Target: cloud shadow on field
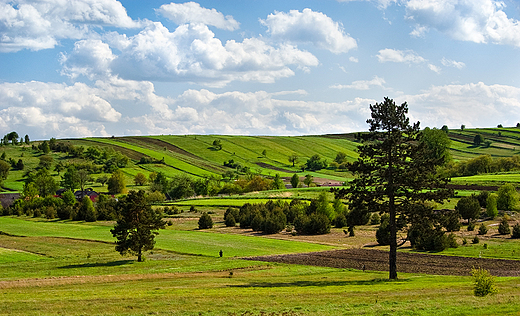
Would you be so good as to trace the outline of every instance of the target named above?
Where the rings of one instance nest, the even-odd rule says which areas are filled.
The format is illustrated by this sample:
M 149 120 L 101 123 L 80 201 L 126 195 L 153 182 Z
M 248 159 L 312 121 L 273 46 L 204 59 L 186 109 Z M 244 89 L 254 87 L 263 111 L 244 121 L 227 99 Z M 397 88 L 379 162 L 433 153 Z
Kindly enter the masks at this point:
M 119 261 L 103 262 L 88 263 L 80 264 L 68 265 L 60 267 L 58 268 L 61 269 L 69 269 L 79 268 L 100 267 L 112 267 L 125 265 L 134 263 L 134 260 L 117 260 Z

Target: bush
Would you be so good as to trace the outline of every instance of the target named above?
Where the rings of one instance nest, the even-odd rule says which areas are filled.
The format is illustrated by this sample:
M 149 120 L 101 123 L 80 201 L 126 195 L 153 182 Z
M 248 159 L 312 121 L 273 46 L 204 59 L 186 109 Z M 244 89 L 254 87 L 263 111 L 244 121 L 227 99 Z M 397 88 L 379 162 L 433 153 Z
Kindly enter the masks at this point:
M 488 232 L 488 228 L 482 223 L 479 228 L 478 233 L 480 235 L 484 235 Z
M 495 280 L 493 276 L 489 274 L 489 271 L 481 268 L 476 269 L 474 267 L 471 272 L 472 276 L 474 280 L 474 295 L 480 297 L 485 296 L 489 294 L 493 294 L 498 292 L 495 286 Z
M 378 213 L 373 213 L 370 219 L 370 225 L 379 225 L 381 222 L 381 218 Z
M 346 226 L 347 226 L 347 220 L 346 216 L 342 213 L 341 213 L 337 215 L 334 221 L 334 224 L 336 228 L 342 228 Z
M 198 223 L 199 229 L 209 229 L 213 227 L 213 222 L 210 216 L 210 215 L 205 212 L 204 212 L 199 219 Z
M 520 238 L 520 223 L 519 225 L 518 223 L 514 225 L 512 231 L 512 236 L 510 237 L 515 238 Z
M 510 234 L 511 233 L 509 224 L 506 218 L 503 218 L 500 224 L 499 225 L 498 230 L 499 234 L 504 235 Z
M 475 223 L 472 221 L 471 220 L 468 224 L 467 229 L 467 231 L 474 231 L 475 227 Z
M 518 201 L 518 195 L 516 189 L 513 184 L 507 183 L 509 184 L 505 184 L 499 188 L 498 193 L 497 202 L 497 206 L 499 210 L 509 211 L 513 210 Z
M 476 236 L 472 239 L 472 243 L 474 244 L 478 244 L 479 242 L 480 241 L 478 236 Z
M 381 222 L 379 227 L 376 231 L 376 241 L 377 241 L 379 245 L 389 245 L 390 243 L 390 233 L 389 220 L 389 216 L 388 214 L 384 214 L 381 218 Z
M 227 227 L 234 227 L 236 226 L 236 222 L 234 216 L 232 214 L 228 214 L 228 216 L 225 216 L 224 222 Z
M 300 214 L 295 220 L 294 226 L 298 234 L 316 235 L 317 234 L 325 234 L 330 232 L 331 225 L 329 220 L 327 216 L 323 214 L 318 214 L 314 213 L 310 215 Z
M 497 202 L 497 195 L 493 193 L 491 194 L 489 194 L 486 203 L 486 213 L 489 217 L 493 219 L 498 215 Z

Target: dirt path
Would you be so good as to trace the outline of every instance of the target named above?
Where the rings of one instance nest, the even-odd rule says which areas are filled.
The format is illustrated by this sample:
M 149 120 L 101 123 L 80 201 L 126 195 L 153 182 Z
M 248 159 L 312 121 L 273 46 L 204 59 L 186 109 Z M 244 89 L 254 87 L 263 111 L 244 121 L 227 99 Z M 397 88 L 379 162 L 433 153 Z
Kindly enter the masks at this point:
M 433 255 L 413 253 L 403 253 L 399 252 L 397 256 L 397 268 L 398 272 L 431 274 L 438 275 L 470 275 L 471 269 L 480 267 L 488 270 L 492 275 L 499 276 L 520 276 L 520 261 L 514 260 L 473 258 L 438 255 Z M 345 250 L 339 250 L 320 252 L 296 254 L 253 257 L 245 259 L 251 260 L 320 266 L 340 268 L 349 268 L 360 269 L 364 263 L 367 270 L 388 271 L 388 252 L 379 250 L 357 249 L 347 249 Z

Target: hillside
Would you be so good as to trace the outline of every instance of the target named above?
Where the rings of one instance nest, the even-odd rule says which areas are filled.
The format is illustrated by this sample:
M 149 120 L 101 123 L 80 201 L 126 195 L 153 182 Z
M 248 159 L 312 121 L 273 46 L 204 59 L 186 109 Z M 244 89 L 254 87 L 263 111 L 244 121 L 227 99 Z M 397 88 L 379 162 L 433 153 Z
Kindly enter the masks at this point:
M 324 169 L 314 172 L 302 171 L 301 167 L 312 155 L 317 155 L 329 162 L 334 160 L 338 152 L 345 152 L 348 162 L 357 159 L 355 133 L 306 136 L 240 136 L 218 135 L 180 135 L 134 136 L 103 138 L 65 139 L 57 141 L 77 146 L 101 148 L 121 153 L 130 158 L 128 165 L 122 169 L 127 176 L 127 184 L 132 185 L 131 180 L 139 171 L 147 175 L 153 172 L 162 172 L 168 177 L 178 174 L 184 173 L 194 177 L 204 177 L 219 176 L 232 169 L 224 166 L 225 162 L 232 161 L 256 173 L 271 177 L 277 174 L 287 179 L 297 172 L 301 177 L 308 173 L 323 182 L 340 183 L 352 177 L 348 172 L 329 169 Z M 479 129 L 449 130 L 448 135 L 452 141 L 451 152 L 454 161 L 461 161 L 487 154 L 493 157 L 510 157 L 520 153 L 520 128 L 483 128 Z M 32 142 L 31 145 L 9 145 L 0 147 L 0 151 L 6 155 L 6 160 L 17 161 L 21 159 L 24 164 L 24 170 L 11 169 L 8 178 L 4 181 L 3 186 L 5 191 L 20 191 L 23 186 L 23 177 L 29 170 L 37 168 L 42 152 L 34 149 L 40 142 Z M 64 153 L 52 152 L 53 162 L 52 170 L 57 163 L 67 164 L 79 160 Z M 477 134 L 483 135 L 485 144 L 476 147 L 472 141 Z M 138 164 L 143 157 L 152 159 L 158 163 Z M 293 154 L 298 157 L 294 165 L 287 158 Z M 219 149 L 212 144 L 217 139 L 223 147 Z M 52 174 L 58 181 L 62 177 L 54 170 Z M 103 191 L 103 186 L 99 185 L 96 189 Z M 518 178 L 508 175 L 509 180 Z

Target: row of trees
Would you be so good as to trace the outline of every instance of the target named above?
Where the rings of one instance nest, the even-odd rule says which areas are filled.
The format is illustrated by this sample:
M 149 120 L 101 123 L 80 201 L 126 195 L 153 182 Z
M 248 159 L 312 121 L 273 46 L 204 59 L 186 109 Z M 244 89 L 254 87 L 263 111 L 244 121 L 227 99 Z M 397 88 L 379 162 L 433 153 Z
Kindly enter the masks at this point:
M 0 146 L 5 146 L 10 144 L 13 145 L 23 144 L 28 145 L 30 144 L 30 139 L 28 135 L 23 136 L 25 137 L 20 137 L 17 132 L 13 131 L 3 136 L 0 142 Z
M 454 162 L 450 162 L 443 167 L 439 169 L 439 173 L 443 176 L 447 177 L 470 176 L 478 174 L 500 172 L 515 171 L 520 170 L 520 156 L 504 157 L 493 158 L 489 155 L 481 155 L 481 156 L 463 161 Z

